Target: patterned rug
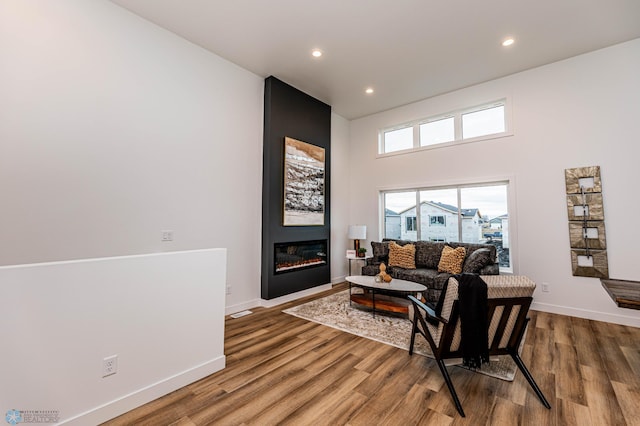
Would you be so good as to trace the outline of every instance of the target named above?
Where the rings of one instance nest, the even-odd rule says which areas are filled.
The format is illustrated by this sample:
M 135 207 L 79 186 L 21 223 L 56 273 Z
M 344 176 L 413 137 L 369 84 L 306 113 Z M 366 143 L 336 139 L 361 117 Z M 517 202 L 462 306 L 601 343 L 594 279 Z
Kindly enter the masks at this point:
M 408 351 L 410 340 L 412 324 L 408 319 L 380 314 L 378 313 L 374 319 L 371 312 L 359 309 L 349 304 L 348 290 L 284 310 L 285 313 L 359 336 L 397 347 Z M 484 365 L 476 372 L 508 381 L 513 381 L 517 368 L 510 356 L 492 357 L 490 363 Z M 421 336 L 417 336 L 414 346 L 414 353 L 433 358 L 431 351 L 425 339 Z M 447 365 L 455 365 L 455 359 L 453 364 L 447 361 Z

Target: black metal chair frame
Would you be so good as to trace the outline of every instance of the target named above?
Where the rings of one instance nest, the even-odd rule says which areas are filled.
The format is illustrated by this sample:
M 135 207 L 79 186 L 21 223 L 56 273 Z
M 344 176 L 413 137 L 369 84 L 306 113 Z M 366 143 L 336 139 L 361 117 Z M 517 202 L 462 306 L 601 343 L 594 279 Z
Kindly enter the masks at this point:
M 515 297 L 513 298 L 496 298 L 488 299 L 488 317 L 490 322 L 494 315 L 496 308 L 500 306 L 504 307 L 494 336 L 489 345 L 489 356 L 504 355 L 510 355 L 544 406 L 550 410 L 551 407 L 521 358 L 518 352 L 527 325 L 529 321 L 527 314 L 532 301 L 532 297 Z M 450 351 L 456 325 L 460 318 L 459 301 L 455 299 L 449 320 L 437 316 L 432 309 L 414 297 L 409 296 L 414 308 L 413 323 L 409 354 L 412 355 L 415 341 L 415 337 L 418 332 L 426 339 L 430 346 L 438 366 L 443 376 L 460 416 L 465 417 L 463 409 L 443 360 L 455 358 L 462 358 L 461 350 Z M 442 333 L 439 346 L 435 343 L 429 332 L 422 332 L 428 330 L 425 318 L 420 314 L 420 310 L 424 311 L 430 320 L 445 324 Z M 498 348 L 503 337 L 510 314 L 515 306 L 520 306 L 516 321 L 506 347 Z M 417 326 L 419 321 L 422 329 Z

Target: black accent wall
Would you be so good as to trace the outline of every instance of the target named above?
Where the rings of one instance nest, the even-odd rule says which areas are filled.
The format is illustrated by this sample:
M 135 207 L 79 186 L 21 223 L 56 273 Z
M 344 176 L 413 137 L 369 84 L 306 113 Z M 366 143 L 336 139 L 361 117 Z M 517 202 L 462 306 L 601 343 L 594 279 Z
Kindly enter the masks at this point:
M 261 298 L 270 299 L 330 283 L 330 204 L 331 174 L 331 107 L 283 82 L 270 75 L 265 81 L 264 104 L 262 230 L 262 251 Z M 325 200 L 324 226 L 283 226 L 284 144 L 285 137 L 289 137 L 325 148 Z M 307 241 L 327 240 L 327 265 L 276 275 L 274 245 L 278 243 Z

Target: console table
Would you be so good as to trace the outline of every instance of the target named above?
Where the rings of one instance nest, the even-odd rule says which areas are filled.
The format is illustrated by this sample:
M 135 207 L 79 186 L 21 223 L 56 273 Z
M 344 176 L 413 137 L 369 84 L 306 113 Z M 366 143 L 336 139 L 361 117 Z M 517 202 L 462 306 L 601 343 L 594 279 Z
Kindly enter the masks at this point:
M 373 257 L 372 255 L 368 255 L 368 256 L 359 257 L 355 256 L 348 256 L 346 257 L 348 261 L 349 264 L 348 269 L 348 274 L 351 275 L 352 265 L 351 266 L 352 261 L 357 260 L 365 261 L 368 259 Z

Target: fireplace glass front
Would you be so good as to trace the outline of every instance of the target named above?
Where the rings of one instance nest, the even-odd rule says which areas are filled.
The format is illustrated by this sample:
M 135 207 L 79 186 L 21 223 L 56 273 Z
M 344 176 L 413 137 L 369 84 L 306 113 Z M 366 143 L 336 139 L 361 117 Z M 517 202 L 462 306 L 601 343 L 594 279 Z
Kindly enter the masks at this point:
M 275 243 L 275 274 L 290 272 L 320 266 L 327 264 L 327 244 L 326 240 L 317 240 L 313 241 L 309 241 L 285 243 Z

